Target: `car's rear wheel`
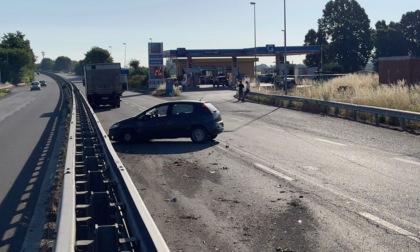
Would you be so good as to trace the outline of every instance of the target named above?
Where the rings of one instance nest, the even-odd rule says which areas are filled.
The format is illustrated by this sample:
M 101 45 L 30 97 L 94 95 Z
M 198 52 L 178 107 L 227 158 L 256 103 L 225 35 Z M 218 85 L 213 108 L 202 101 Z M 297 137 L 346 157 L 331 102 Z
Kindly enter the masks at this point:
M 126 143 L 124 144 L 129 144 L 134 143 L 135 139 L 135 135 L 133 131 L 131 130 L 124 130 L 121 134 L 120 139 L 119 137 L 119 142 Z
M 192 129 L 191 134 L 191 140 L 195 143 L 203 143 L 208 140 L 209 136 L 208 137 L 208 133 L 206 129 L 202 127 L 196 127 Z

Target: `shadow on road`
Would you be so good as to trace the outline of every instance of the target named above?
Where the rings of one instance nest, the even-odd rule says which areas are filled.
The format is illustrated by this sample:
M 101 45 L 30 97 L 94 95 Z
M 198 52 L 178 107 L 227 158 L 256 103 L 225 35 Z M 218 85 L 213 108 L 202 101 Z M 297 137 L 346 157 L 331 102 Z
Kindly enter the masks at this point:
M 114 143 L 113 146 L 116 152 L 128 154 L 151 154 L 158 155 L 175 154 L 179 154 L 195 152 L 212 147 L 219 144 L 218 140 L 209 141 L 205 143 L 201 144 L 196 144 L 188 140 L 183 141 L 150 141 L 142 143 L 136 144 L 125 145 L 125 144 Z
M 47 171 L 56 140 L 61 119 L 60 106 L 62 98 L 62 94 L 60 92 L 60 99 L 56 107 L 53 112 L 42 115 L 42 117 L 48 117 L 50 118 L 44 131 L 38 143 L 26 162 L 20 173 L 6 195 L 0 206 L 0 212 L 1 216 L 0 221 L 0 251 L 20 251 L 22 245 L 24 241 L 27 230 L 33 216 L 33 212 L 37 202 L 46 171 Z

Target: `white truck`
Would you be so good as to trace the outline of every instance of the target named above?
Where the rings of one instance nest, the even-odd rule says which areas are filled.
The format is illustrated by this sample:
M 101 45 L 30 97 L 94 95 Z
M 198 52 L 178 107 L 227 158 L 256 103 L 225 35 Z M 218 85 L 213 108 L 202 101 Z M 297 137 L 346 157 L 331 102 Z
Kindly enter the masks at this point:
M 121 78 L 121 68 L 120 63 L 97 63 L 95 64 L 86 64 L 84 67 L 84 84 L 86 92 L 86 97 L 89 103 L 93 108 L 102 105 L 110 105 L 116 108 L 120 107 L 120 98 L 122 94 L 123 90 L 120 78 Z

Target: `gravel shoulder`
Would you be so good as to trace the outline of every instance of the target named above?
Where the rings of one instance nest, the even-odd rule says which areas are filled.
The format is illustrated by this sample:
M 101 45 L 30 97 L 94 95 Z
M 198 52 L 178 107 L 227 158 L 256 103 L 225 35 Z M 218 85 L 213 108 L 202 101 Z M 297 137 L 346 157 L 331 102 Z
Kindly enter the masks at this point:
M 216 142 L 207 144 L 197 151 L 187 150 L 197 145 L 188 142 L 151 142 L 146 145 L 114 145 L 131 176 L 171 251 L 314 251 L 317 246 L 317 222 L 305 204 L 305 194 L 292 186 L 256 169 L 241 156 L 224 157 L 225 153 L 221 148 L 229 148 Z

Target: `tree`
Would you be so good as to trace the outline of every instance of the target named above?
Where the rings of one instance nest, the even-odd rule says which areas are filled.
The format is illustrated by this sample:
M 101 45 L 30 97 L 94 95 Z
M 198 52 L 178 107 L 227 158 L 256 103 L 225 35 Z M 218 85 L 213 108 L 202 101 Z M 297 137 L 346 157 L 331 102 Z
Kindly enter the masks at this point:
M 305 36 L 304 44 L 305 46 L 314 45 L 321 45 L 321 50 L 326 50 L 324 49 L 328 48 L 328 43 L 325 38 L 321 31 L 316 32 L 314 29 L 310 29 L 306 35 Z M 316 67 L 321 68 L 323 63 L 327 62 L 326 55 L 326 54 L 322 52 L 319 54 L 310 54 L 306 55 L 306 57 L 304 61 L 304 64 L 311 67 Z
M 400 23 L 401 31 L 403 35 L 403 37 L 407 40 L 408 50 L 410 54 L 411 55 L 416 56 L 420 56 L 420 10 L 417 10 L 413 12 L 408 12 L 402 16 Z
M 363 8 L 354 0 L 332 0 L 327 3 L 323 12 L 323 17 L 318 22 L 319 28 L 319 32 L 325 36 L 325 40 L 329 42 L 328 48 L 325 52 L 329 63 L 337 63 L 342 66 L 344 72 L 353 72 L 364 68 L 370 57 L 373 47 L 373 43 L 371 38 L 370 21 Z
M 375 48 L 374 58 L 380 57 L 399 56 L 408 55 L 408 49 L 406 41 L 403 36 L 403 35 L 400 31 L 398 23 L 391 22 L 388 26 L 383 19 L 382 21 L 378 21 L 375 25 L 376 30 L 372 34 L 374 42 Z
M 92 47 L 92 49 L 85 54 L 85 58 L 84 60 L 85 64 L 100 63 L 112 63 L 113 61 L 113 59 L 110 54 L 108 50 L 103 49 L 99 47 Z
M 93 46 L 85 55 L 85 59 L 81 60 L 77 62 L 72 62 L 71 65 L 74 66 L 74 70 L 75 74 L 80 75 L 84 75 L 84 66 L 85 64 L 104 63 L 112 63 L 113 59 L 110 54 L 109 51 L 99 47 Z
M 8 81 L 14 84 L 22 82 L 29 82 L 34 79 L 35 65 L 35 55 L 30 47 L 30 43 L 21 32 L 17 31 L 16 33 L 9 33 L 4 35 L 0 44 L 0 63 L 2 71 L 2 81 Z
M 140 62 L 141 61 L 133 59 L 129 62 L 129 66 L 135 71 L 133 72 L 138 72 L 139 68 Z
M 81 60 L 77 62 L 74 67 L 74 71 L 76 75 L 84 75 L 84 67 L 85 63 L 84 60 Z
M 59 56 L 55 61 L 54 67 L 54 71 L 58 71 L 69 72 L 71 71 L 71 68 L 72 62 L 70 58 L 63 56 Z
M 49 58 L 46 58 L 42 59 L 42 60 L 40 64 L 40 69 L 42 70 L 49 71 L 53 70 L 55 62 L 51 59 Z

